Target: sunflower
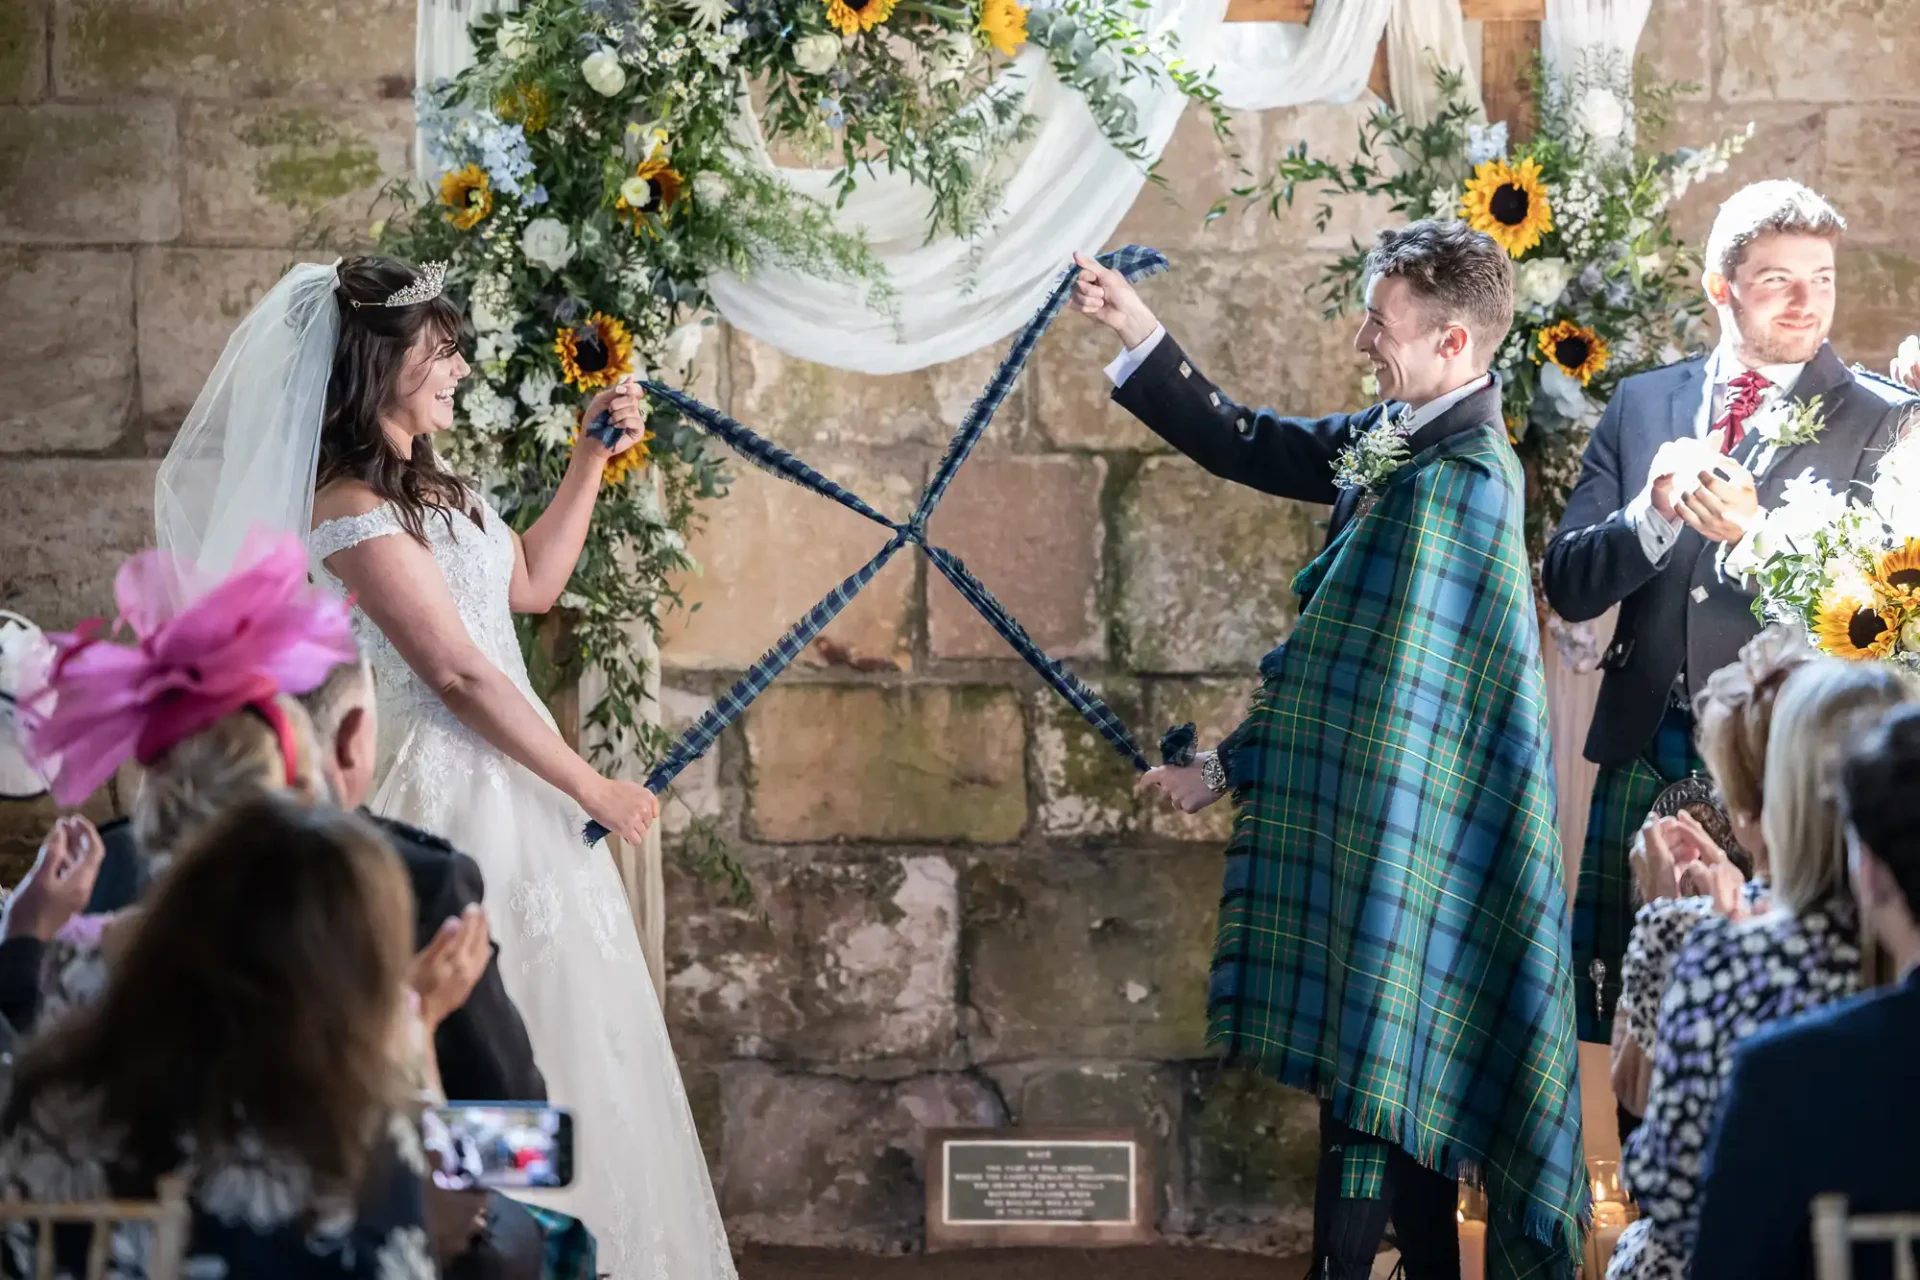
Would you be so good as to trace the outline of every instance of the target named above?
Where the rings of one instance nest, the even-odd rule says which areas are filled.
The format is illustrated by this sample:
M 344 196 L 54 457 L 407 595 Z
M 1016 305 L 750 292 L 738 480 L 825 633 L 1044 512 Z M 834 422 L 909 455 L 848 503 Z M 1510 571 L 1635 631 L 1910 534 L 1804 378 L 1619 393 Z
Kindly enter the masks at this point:
M 1884 658 L 1890 654 L 1898 636 L 1898 628 L 1877 610 L 1870 594 L 1856 587 L 1836 586 L 1823 594 L 1817 605 L 1814 632 L 1819 648 L 1834 656 L 1853 659 Z
M 476 164 L 442 176 L 440 187 L 440 200 L 449 210 L 446 216 L 449 222 L 461 231 L 470 230 L 489 215 L 494 204 L 487 173 Z
M 537 84 L 525 83 L 511 86 L 495 102 L 496 115 L 508 123 L 520 123 L 527 134 L 539 133 L 546 127 L 550 117 L 550 101 L 545 90 Z
M 650 430 L 645 432 L 640 440 L 607 461 L 603 474 L 604 485 L 618 486 L 633 472 L 644 468 L 650 457 L 649 443 L 654 437 Z M 577 425 L 570 440 L 572 444 L 577 445 L 581 430 Z
M 594 311 L 582 324 L 561 329 L 558 333 L 554 349 L 560 360 L 565 382 L 581 391 L 593 391 L 613 385 L 633 370 L 632 337 L 622 320 Z
M 1610 353 L 1607 343 L 1594 330 L 1563 320 L 1539 332 L 1538 345 L 1541 353 L 1584 386 L 1607 365 Z
M 1907 539 L 1902 546 L 1883 552 L 1877 562 L 1872 580 L 1878 594 L 1889 603 L 1911 606 L 1920 604 L 1920 539 Z
M 615 206 L 616 216 L 630 223 L 636 236 L 644 229 L 653 232 L 645 216 L 650 214 L 664 220 L 682 192 L 684 181 L 682 175 L 669 166 L 665 151 L 661 147 L 637 167 L 633 178 L 623 185 Z
M 1028 10 L 1015 0 L 983 0 L 978 30 L 1004 55 L 1012 56 L 1027 39 L 1026 21 Z
M 1516 259 L 1539 244 L 1543 235 L 1553 229 L 1551 210 L 1538 162 L 1529 158 L 1512 167 L 1503 159 L 1491 159 L 1480 165 L 1468 182 L 1457 213 L 1474 229 L 1486 233 Z
M 895 8 L 895 0 L 824 0 L 828 23 L 844 35 L 857 35 L 885 22 Z

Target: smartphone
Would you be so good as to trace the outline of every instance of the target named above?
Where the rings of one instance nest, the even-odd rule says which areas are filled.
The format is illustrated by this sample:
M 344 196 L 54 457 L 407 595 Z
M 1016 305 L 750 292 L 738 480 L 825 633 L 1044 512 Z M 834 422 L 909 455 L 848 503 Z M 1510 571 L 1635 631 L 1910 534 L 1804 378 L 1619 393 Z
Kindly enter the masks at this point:
M 453 1190 L 489 1188 L 506 1190 L 567 1187 L 573 1178 L 573 1121 L 570 1111 L 542 1103 L 486 1102 L 454 1102 L 427 1110 L 422 1117 L 422 1134 L 435 1186 Z

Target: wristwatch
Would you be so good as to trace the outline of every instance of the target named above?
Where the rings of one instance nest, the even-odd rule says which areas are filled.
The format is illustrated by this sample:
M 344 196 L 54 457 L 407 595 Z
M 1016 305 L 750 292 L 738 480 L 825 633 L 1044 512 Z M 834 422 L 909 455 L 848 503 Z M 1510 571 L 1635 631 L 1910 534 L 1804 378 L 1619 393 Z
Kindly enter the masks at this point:
M 1212 791 L 1217 794 L 1225 792 L 1227 788 L 1226 772 L 1224 759 L 1218 751 L 1201 753 L 1198 758 L 1201 768 L 1202 781 Z

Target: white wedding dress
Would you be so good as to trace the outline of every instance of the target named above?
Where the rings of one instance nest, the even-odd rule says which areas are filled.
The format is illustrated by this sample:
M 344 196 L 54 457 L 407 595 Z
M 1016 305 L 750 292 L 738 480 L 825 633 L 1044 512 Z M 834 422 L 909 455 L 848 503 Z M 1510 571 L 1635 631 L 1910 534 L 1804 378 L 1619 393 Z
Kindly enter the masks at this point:
M 364 616 L 355 611 L 355 627 L 375 673 L 380 730 L 380 771 L 370 809 L 441 836 L 477 860 L 486 877 L 488 911 L 505 983 L 524 1019 L 552 1102 L 572 1110 L 575 1130 L 575 1173 L 569 1189 L 517 1195 L 582 1218 L 597 1238 L 599 1269 L 621 1280 L 718 1280 L 736 1275 L 683 1086 L 619 876 L 604 845 L 589 848 L 580 837 L 586 817 L 575 802 L 501 753 L 459 722 Z M 510 530 L 484 503 L 484 530 L 467 517 L 429 514 L 426 527 L 432 553 L 472 639 L 552 724 L 530 686 L 512 623 L 508 594 L 515 556 Z M 394 509 L 386 505 L 362 516 L 328 521 L 314 529 L 308 544 L 314 563 L 374 537 L 406 535 Z

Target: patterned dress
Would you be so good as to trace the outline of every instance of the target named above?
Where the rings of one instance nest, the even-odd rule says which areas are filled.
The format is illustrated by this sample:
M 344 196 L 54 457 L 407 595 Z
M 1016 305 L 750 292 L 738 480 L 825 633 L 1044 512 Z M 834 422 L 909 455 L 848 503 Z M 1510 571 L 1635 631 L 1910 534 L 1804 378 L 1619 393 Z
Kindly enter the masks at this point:
M 1648 1055 L 1654 1052 L 1661 1003 L 1669 981 L 1675 960 L 1695 926 L 1714 914 L 1712 898 L 1705 896 L 1664 898 L 1645 904 L 1638 911 L 1622 964 L 1622 990 L 1617 1010 L 1627 1016 L 1630 1033 Z M 1768 880 L 1759 876 L 1743 885 L 1742 900 L 1750 913 L 1760 911 L 1769 895 Z
M 1703 1160 L 1720 1095 L 1738 1045 L 1759 1029 L 1854 994 L 1861 984 L 1857 913 L 1851 901 L 1836 899 L 1799 915 L 1778 912 L 1743 921 L 1713 916 L 1694 926 L 1673 965 L 1671 980 L 1661 1001 L 1647 1116 L 1629 1139 L 1623 1161 L 1626 1182 L 1643 1215 L 1624 1231 L 1608 1267 L 1607 1280 L 1686 1280 L 1697 1226 Z
M 308 1166 L 252 1137 L 243 1137 L 232 1151 L 194 1153 L 189 1139 L 179 1139 L 180 1160 L 174 1171 L 186 1180 L 190 1215 L 184 1274 L 192 1280 L 230 1280 L 270 1276 L 280 1280 L 433 1280 L 438 1276 L 423 1215 L 424 1155 L 413 1122 L 393 1114 L 372 1164 L 366 1193 L 355 1203 L 318 1191 Z M 150 1180 L 132 1177 L 124 1132 L 102 1120 L 98 1095 L 50 1086 L 35 1097 L 0 1140 L 0 1200 L 53 1203 L 151 1196 Z M 120 1223 L 107 1243 L 108 1280 L 143 1280 L 147 1274 L 151 1227 Z M 20 1222 L 0 1231 L 0 1274 L 16 1278 L 41 1274 L 34 1227 Z M 55 1231 L 55 1257 L 46 1273 L 65 1280 L 84 1275 L 92 1228 L 63 1226 Z

